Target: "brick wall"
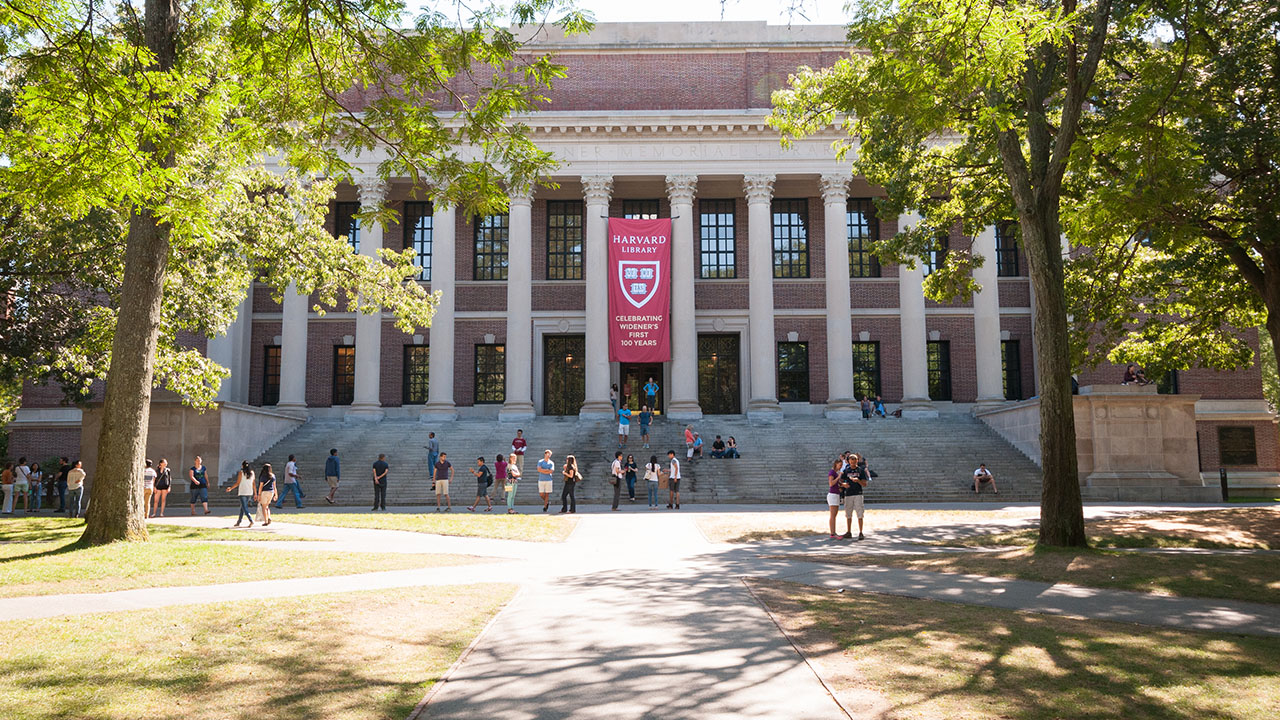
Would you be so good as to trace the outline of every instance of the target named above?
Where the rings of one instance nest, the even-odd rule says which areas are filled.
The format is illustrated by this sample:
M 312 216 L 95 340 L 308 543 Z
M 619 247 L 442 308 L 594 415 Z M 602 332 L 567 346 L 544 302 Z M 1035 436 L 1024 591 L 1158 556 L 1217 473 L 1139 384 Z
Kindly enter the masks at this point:
M 403 403 L 404 359 L 404 346 L 415 344 L 412 336 L 417 334 L 422 336 L 423 344 L 427 344 L 429 340 L 429 329 L 418 329 L 407 334 L 395 326 L 394 321 L 384 320 L 382 326 L 380 368 L 380 401 L 382 405 L 390 407 L 400 407 Z
M 852 318 L 852 337 L 854 342 L 860 341 L 860 333 L 864 331 L 869 333 L 868 341 L 878 342 L 880 350 L 880 378 L 882 399 L 886 402 L 900 402 L 903 395 L 901 357 L 901 333 L 900 322 L 896 317 L 874 316 L 856 316 Z
M 455 328 L 454 400 L 457 406 L 474 406 L 475 374 L 475 345 L 485 343 L 484 334 L 493 334 L 495 343 L 504 344 L 506 339 L 506 323 L 502 320 L 457 320 Z
M 355 336 L 355 320 L 313 320 L 308 325 L 307 376 L 306 399 L 307 405 L 313 407 L 330 407 L 332 403 L 334 346 L 342 344 L 343 335 Z
M 272 297 L 272 288 L 267 285 L 255 282 L 250 290 L 252 296 L 251 305 L 253 313 L 277 313 L 282 312 L 282 304 L 275 301 Z
M 57 469 L 56 465 L 51 468 L 43 464 L 50 460 L 64 455 L 73 462 L 79 457 L 81 450 L 81 428 L 23 428 L 11 431 L 9 438 L 9 460 L 15 461 L 21 457 L 26 457 L 29 462 L 40 462 L 45 470 Z
M 974 329 L 972 316 L 926 316 L 926 328 L 928 332 L 938 331 L 940 341 L 949 341 L 952 402 L 973 402 L 977 399 L 976 380 L 976 358 Z
M 263 405 L 263 395 L 265 371 L 265 346 L 275 344 L 275 338 L 281 334 L 281 321 L 258 321 L 252 322 L 250 344 L 250 374 L 248 396 L 248 403 L 252 405 Z
M 1025 308 L 1030 307 L 1030 284 L 1028 279 L 1022 278 L 998 278 L 998 292 L 1000 308 Z
M 1032 327 L 1032 320 L 1029 316 L 1001 317 L 1001 331 L 1008 331 L 1010 335 L 1009 339 L 1018 341 L 1020 354 L 1022 394 L 1024 398 L 1032 397 L 1038 394 L 1037 381 L 1034 370 L 1034 349 Z
M 786 318 L 775 318 L 775 342 L 791 342 L 788 338 L 788 333 L 796 332 L 798 336 L 796 342 L 808 342 L 809 381 L 809 402 L 817 404 L 826 403 L 829 391 L 828 384 L 826 323 L 824 318 Z M 773 361 L 776 372 L 776 355 Z
M 1255 471 L 1280 470 L 1280 439 L 1277 435 L 1276 425 L 1269 421 L 1198 421 L 1197 426 L 1201 468 L 1206 472 L 1212 472 L 1222 466 L 1220 461 L 1218 435 L 1218 428 L 1223 426 L 1238 427 L 1250 426 L 1254 428 L 1258 462 L 1256 466 L 1225 466 L 1227 470 Z

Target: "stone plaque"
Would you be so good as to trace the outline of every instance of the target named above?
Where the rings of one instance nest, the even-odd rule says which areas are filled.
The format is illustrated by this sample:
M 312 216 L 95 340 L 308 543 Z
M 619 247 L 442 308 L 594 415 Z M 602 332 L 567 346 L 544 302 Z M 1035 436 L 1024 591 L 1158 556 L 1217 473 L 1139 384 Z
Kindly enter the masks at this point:
M 1226 466 L 1251 466 L 1257 464 L 1256 440 L 1253 426 L 1223 426 L 1218 428 L 1219 450 L 1220 464 Z

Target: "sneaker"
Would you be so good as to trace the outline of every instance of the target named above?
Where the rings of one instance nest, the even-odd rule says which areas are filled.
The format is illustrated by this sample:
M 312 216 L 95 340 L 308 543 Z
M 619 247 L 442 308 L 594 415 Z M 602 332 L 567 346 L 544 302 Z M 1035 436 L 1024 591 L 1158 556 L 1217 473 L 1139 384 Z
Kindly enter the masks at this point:
M 451 506 L 445 508 L 445 512 L 451 512 L 452 509 Z
M 675 509 L 680 509 L 680 505 L 678 503 L 675 505 Z
M 842 537 L 840 535 L 834 534 L 830 534 L 828 539 L 834 540 L 839 539 Z
M 330 497 L 326 497 L 326 501 L 331 505 L 335 505 L 335 501 Z
M 849 540 L 853 539 L 853 536 L 851 532 L 848 532 L 838 537 L 842 539 Z
M 860 532 L 857 537 L 858 538 L 856 539 L 860 541 L 865 539 L 865 538 L 864 534 Z
M 545 513 L 546 512 L 548 511 L 549 504 L 545 504 L 543 509 Z
M 673 507 L 673 505 L 669 503 L 666 507 L 668 508 L 666 509 L 672 509 Z

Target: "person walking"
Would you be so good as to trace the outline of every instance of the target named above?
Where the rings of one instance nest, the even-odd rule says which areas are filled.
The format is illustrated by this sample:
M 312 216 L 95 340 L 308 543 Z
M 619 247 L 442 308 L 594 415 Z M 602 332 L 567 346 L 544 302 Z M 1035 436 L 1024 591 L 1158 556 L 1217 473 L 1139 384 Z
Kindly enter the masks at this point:
M 189 479 L 191 514 L 196 515 L 196 504 L 202 504 L 205 516 L 210 514 L 208 503 L 208 485 L 207 468 L 203 465 L 202 458 L 197 455 L 194 459 L 194 464 L 188 469 Z
M 649 462 L 645 465 L 645 478 L 647 489 L 647 493 L 648 505 L 650 510 L 659 510 L 658 495 L 661 471 L 661 468 L 656 455 L 651 455 Z
M 292 493 L 298 510 L 304 507 L 302 503 L 303 494 L 301 489 L 297 463 L 294 455 L 290 453 L 285 468 L 285 476 L 283 480 L 283 489 L 277 497 L 275 507 L 280 510 L 284 501 Z
M 2 471 L 0 471 L 0 486 L 3 490 L 3 506 L 0 513 L 7 515 L 11 515 L 13 511 L 14 471 L 14 463 L 5 463 Z
M 844 464 L 843 458 L 836 458 L 827 475 L 828 482 L 826 499 L 829 509 L 829 538 L 834 540 L 841 537 L 836 530 L 836 524 L 841 505 L 841 474 Z
M 668 457 L 669 461 L 668 482 L 669 498 L 668 509 L 680 509 L 680 504 L 679 491 L 681 476 L 681 467 L 674 450 L 668 450 Z
M 379 454 L 378 458 L 372 466 L 373 478 L 374 501 L 372 510 L 386 510 L 386 495 L 389 478 L 389 467 L 385 460 L 386 454 Z
M 143 472 L 144 490 L 144 511 L 149 512 L 152 500 L 155 490 L 155 482 L 158 475 L 151 459 L 146 459 Z
M 650 408 L 656 408 L 656 397 L 660 388 L 653 377 L 649 377 L 647 383 L 642 387 L 646 397 L 646 405 Z
M 436 498 L 436 512 L 441 512 L 441 499 L 443 496 L 445 503 L 445 512 L 451 512 L 450 483 L 453 477 L 453 467 L 447 459 L 447 453 L 442 452 L 433 470 L 433 485 Z
M 76 460 L 68 472 L 67 479 L 68 495 L 67 510 L 70 518 L 80 517 L 85 482 L 87 474 L 83 469 L 81 461 Z
M 152 506 L 149 511 L 151 517 L 164 517 L 167 501 L 167 497 L 172 487 L 172 475 L 167 463 L 167 459 L 162 457 L 157 466 L 157 472 Z
M 277 480 L 270 463 L 264 463 L 258 477 L 255 492 L 258 504 L 258 515 L 264 527 L 271 525 L 271 507 L 277 492 Z
M 517 466 L 523 473 L 523 465 L 524 457 L 527 446 L 527 442 L 523 436 L 523 429 L 518 429 L 515 437 L 512 442 L 511 452 L 508 458 L 508 463 Z
M 438 460 L 440 452 L 440 446 L 438 441 L 434 432 L 429 432 L 426 447 L 428 451 L 428 467 L 433 468 Z
M 25 457 L 20 457 L 17 464 L 14 468 L 13 507 L 12 509 L 16 510 L 18 500 L 21 499 L 23 503 L 23 507 L 26 512 L 31 512 L 30 483 L 30 468 L 27 464 Z
M 482 499 L 487 503 L 486 512 L 492 511 L 492 502 L 489 495 L 489 489 L 493 482 L 493 474 L 485 463 L 485 460 L 482 456 L 477 458 L 477 467 L 472 469 L 471 472 L 476 478 L 477 482 L 477 491 L 476 498 L 472 505 L 468 507 L 468 511 L 474 511 L 476 507 Z
M 239 527 L 242 521 L 247 519 L 249 528 L 253 527 L 253 513 L 250 507 L 250 501 L 256 496 L 255 475 L 247 460 L 242 462 L 241 468 L 230 485 L 226 488 L 225 492 L 231 493 L 236 490 L 240 505 L 240 511 L 234 527 Z
M 568 454 L 562 469 L 562 474 L 564 486 L 561 493 L 562 507 L 560 514 L 568 513 L 576 515 L 576 488 L 581 477 L 577 467 L 576 457 Z
M 634 502 L 636 498 L 635 493 L 635 487 L 637 479 L 638 468 L 634 456 L 629 454 L 623 466 L 625 471 L 629 502 Z
M 59 506 L 57 512 L 62 513 L 66 512 L 66 500 L 68 484 L 68 475 L 72 467 L 67 457 L 59 457 L 59 466 L 55 483 L 55 487 L 59 501 Z
M 29 480 L 31 488 L 30 492 L 31 497 L 34 501 L 34 508 L 29 511 L 36 512 L 40 510 L 42 506 L 42 495 L 45 483 L 44 473 L 39 463 L 32 463 L 30 467 Z
M 552 451 L 549 449 L 544 450 L 543 458 L 537 463 L 538 479 L 538 493 L 544 504 L 543 512 L 547 512 L 549 505 L 549 499 L 553 491 L 553 482 L 552 477 L 554 470 L 554 464 L 551 459 L 552 455 Z
M 507 480 L 504 489 L 506 493 L 507 514 L 517 514 L 515 507 L 515 503 L 521 472 L 519 466 L 513 463 L 508 463 L 506 466 Z
M 616 383 L 611 385 L 609 394 L 612 407 L 615 413 L 619 410 L 619 402 L 618 404 L 619 397 L 618 386 Z
M 629 435 L 630 423 L 632 414 L 629 408 L 623 407 L 617 411 L 618 419 L 619 423 L 618 428 L 619 448 L 624 447 L 628 439 Z
M 620 492 L 625 479 L 625 475 L 623 467 L 622 452 L 618 450 L 611 465 L 611 472 L 610 483 L 613 488 L 613 497 L 611 511 L 619 511 Z
M 335 448 L 331 448 L 325 463 L 325 475 L 326 481 L 330 489 L 328 494 L 325 499 L 331 505 L 335 504 L 336 496 L 340 483 L 340 460 L 338 456 L 338 450 Z
M 649 428 L 653 417 L 652 406 L 645 406 L 641 408 L 639 416 L 640 430 L 643 448 L 650 448 Z

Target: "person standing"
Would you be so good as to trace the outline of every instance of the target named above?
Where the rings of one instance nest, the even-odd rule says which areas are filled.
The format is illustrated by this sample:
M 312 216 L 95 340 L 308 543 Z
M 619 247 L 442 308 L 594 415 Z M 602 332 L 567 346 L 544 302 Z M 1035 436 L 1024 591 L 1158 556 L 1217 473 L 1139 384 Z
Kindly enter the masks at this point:
M 523 462 L 525 453 L 527 446 L 527 441 L 523 438 L 523 429 L 518 429 L 516 436 L 512 441 L 511 452 L 508 458 L 508 463 L 514 465 L 520 469 L 521 473 L 523 472 Z
M 293 494 L 297 510 L 303 508 L 302 499 L 303 495 L 301 489 L 297 463 L 294 455 L 290 453 L 285 468 L 285 477 L 283 481 L 283 491 L 279 493 L 275 507 L 281 510 L 283 502 L 289 495 Z
M 335 448 L 331 448 L 325 463 L 325 477 L 330 489 L 325 501 L 332 505 L 335 504 L 336 496 L 340 483 L 340 460 L 338 456 L 338 450 Z
M 378 458 L 372 466 L 373 478 L 374 502 L 372 510 L 386 510 L 386 496 L 388 481 L 389 467 L 385 460 L 386 454 L 379 454 Z
M 694 432 L 691 425 L 686 425 L 684 436 L 687 452 L 687 459 L 691 460 L 693 456 L 694 440 Z
M 234 527 L 240 527 L 242 520 L 248 519 L 248 528 L 253 528 L 253 513 L 250 508 L 250 501 L 256 497 L 255 475 L 247 461 L 242 461 L 242 467 L 235 477 L 233 483 L 226 488 L 226 492 L 236 491 L 240 506 L 240 511 Z
M 501 483 L 500 490 L 505 493 L 505 486 L 507 482 L 508 473 L 507 472 L 508 464 L 504 455 L 498 454 L 495 459 L 494 472 L 494 477 L 496 482 Z
M 869 397 L 864 395 L 860 403 L 860 407 L 863 419 L 868 420 L 871 418 L 873 407 Z
M 653 415 L 651 407 L 647 405 L 642 407 L 639 416 L 640 430 L 643 448 L 650 448 L 649 429 Z
M 623 467 L 622 452 L 618 450 L 611 465 L 611 472 L 610 483 L 613 487 L 613 497 L 611 511 L 619 511 L 619 505 L 621 488 L 624 482 L 625 475 Z
M 81 461 L 77 460 L 72 466 L 67 475 L 68 497 L 67 510 L 70 518 L 76 518 L 80 516 L 85 481 L 88 474 L 83 470 Z
M 632 413 L 629 408 L 623 407 L 617 411 L 619 423 L 618 428 L 619 448 L 624 447 L 629 436 L 630 422 Z
M 436 499 L 436 511 L 441 512 L 441 498 L 444 497 L 446 513 L 451 511 L 450 483 L 453 477 L 453 469 L 451 464 L 447 459 L 447 453 L 442 452 L 433 470 L 433 482 Z
M 12 515 L 13 509 L 14 475 L 14 463 L 6 463 L 0 473 L 0 486 L 3 490 L 3 506 L 0 513 L 7 515 Z
M 617 412 L 619 408 L 618 398 L 619 400 L 618 385 L 615 383 L 610 386 L 610 400 L 614 411 Z
M 189 484 L 191 495 L 190 502 L 192 516 L 196 515 L 196 504 L 202 504 L 205 516 L 210 514 L 208 503 L 208 487 L 207 468 L 203 465 L 202 458 L 197 455 L 194 459 L 194 465 L 189 468 Z
M 668 509 L 680 509 L 679 492 L 681 476 L 681 467 L 674 450 L 668 450 L 668 457 L 669 461 L 668 482 L 669 498 Z
M 489 489 L 493 482 L 493 475 L 489 468 L 485 463 L 484 457 L 477 457 L 477 468 L 471 469 L 471 473 L 476 477 L 477 483 L 477 494 L 472 506 L 467 507 L 469 511 L 474 511 L 476 507 L 482 499 L 487 503 L 486 512 L 491 511 L 492 507 L 492 502 L 489 495 Z
M 29 480 L 31 488 L 30 495 L 34 503 L 34 509 L 29 509 L 32 513 L 40 510 L 42 505 L 42 492 L 44 488 L 44 473 L 39 463 L 32 463 L 30 467 Z
M 517 514 L 515 507 L 515 501 L 518 489 L 518 485 L 521 475 L 520 467 L 513 463 L 507 463 L 506 468 L 507 480 L 504 488 L 506 495 L 507 510 L 508 514 Z
M 157 474 L 155 484 L 155 492 L 153 496 L 153 505 L 150 511 L 152 517 L 163 517 L 167 502 L 167 498 L 172 486 L 172 479 L 171 472 L 168 466 L 167 459 L 162 457 L 157 466 Z
M 656 396 L 659 390 L 659 386 L 655 381 L 653 377 L 649 377 L 647 383 L 642 387 L 646 397 L 646 405 L 650 408 L 656 408 Z
M 635 488 L 638 468 L 634 456 L 629 454 L 623 466 L 625 472 L 629 501 L 634 503 L 635 499 Z
M 72 467 L 67 457 L 59 457 L 60 464 L 55 484 L 59 500 L 59 506 L 57 512 L 62 513 L 66 511 L 66 500 L 68 485 L 68 475 Z
M 264 527 L 271 524 L 270 510 L 272 502 L 276 499 L 277 485 L 277 480 L 270 464 L 265 462 L 258 477 L 255 492 L 258 504 L 258 514 Z
M 576 487 L 581 478 L 577 468 L 576 457 L 572 455 L 567 455 L 562 472 L 564 486 L 561 494 L 562 506 L 560 514 L 569 513 L 576 514 Z
M 17 502 L 20 498 L 23 502 L 24 510 L 31 513 L 30 482 L 30 467 L 27 465 L 25 457 L 20 457 L 18 462 L 14 469 L 13 509 L 16 510 Z
M 844 464 L 843 458 L 837 458 L 828 472 L 827 502 L 829 509 L 829 538 L 834 540 L 841 537 L 836 530 L 836 524 L 841 505 L 841 474 Z
M 548 449 L 544 451 L 542 460 L 537 463 L 538 479 L 538 490 L 540 498 L 544 501 L 544 512 L 547 512 L 549 505 L 549 499 L 553 490 L 553 482 L 552 477 L 554 470 L 554 464 L 551 459 L 552 455 L 552 451 Z
M 434 432 L 429 432 L 426 448 L 428 451 L 428 467 L 433 468 L 438 460 L 440 452 L 440 446 L 438 441 Z
M 645 479 L 647 487 L 647 493 L 648 505 L 650 510 L 658 510 L 658 492 L 661 472 L 661 468 L 656 455 L 651 455 L 650 459 L 645 468 Z
M 989 483 L 994 493 L 998 495 L 998 490 L 992 474 L 983 463 L 974 471 L 973 478 L 973 491 L 975 495 L 980 493 L 980 488 Z
M 856 453 L 850 456 L 841 476 L 842 497 L 846 518 L 846 532 L 842 539 L 852 539 L 852 517 L 856 512 L 859 532 L 856 540 L 864 540 L 864 498 L 863 491 L 869 479 L 865 465 L 860 462 L 860 456 Z
M 155 483 L 158 474 L 154 467 L 151 459 L 146 459 L 143 473 L 144 489 L 144 507 L 148 513 L 155 490 Z

